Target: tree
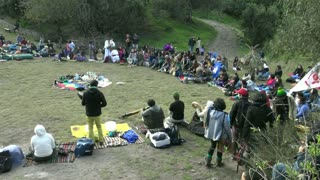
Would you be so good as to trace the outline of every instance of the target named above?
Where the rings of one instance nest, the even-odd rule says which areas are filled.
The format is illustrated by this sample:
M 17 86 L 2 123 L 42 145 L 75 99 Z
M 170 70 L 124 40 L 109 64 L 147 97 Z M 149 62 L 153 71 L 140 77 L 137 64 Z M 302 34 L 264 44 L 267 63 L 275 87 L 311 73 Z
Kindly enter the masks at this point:
M 291 55 L 299 55 L 305 56 L 311 59 L 318 60 L 316 59 L 320 54 L 320 31 L 319 33 L 320 25 L 319 23 L 320 19 L 320 13 L 318 10 L 320 7 L 319 1 L 313 0 L 280 0 L 280 6 L 282 10 L 282 14 L 281 21 L 280 25 L 277 31 L 277 38 L 272 41 L 273 52 L 276 54 L 280 54 L 284 52 Z
M 21 6 L 21 3 L 25 0 L 0 0 L 0 14 L 8 16 L 19 19 L 22 16 L 24 8 Z
M 248 43 L 252 45 L 258 44 L 262 45 L 267 41 L 265 40 L 270 40 L 273 36 L 276 30 L 277 21 L 278 17 L 278 13 L 277 9 L 273 6 L 267 9 L 264 8 L 264 6 L 255 4 L 248 4 L 248 5 L 242 14 L 241 18 L 242 20 L 242 24 L 241 24 L 244 30 L 244 36 Z

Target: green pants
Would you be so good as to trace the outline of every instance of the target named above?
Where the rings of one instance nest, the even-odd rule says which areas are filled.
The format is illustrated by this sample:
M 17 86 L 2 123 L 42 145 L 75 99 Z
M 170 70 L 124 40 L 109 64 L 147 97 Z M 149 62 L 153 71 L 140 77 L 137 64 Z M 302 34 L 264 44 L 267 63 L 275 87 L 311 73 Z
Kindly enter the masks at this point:
M 99 141 L 99 142 L 103 142 L 103 135 L 101 125 L 100 116 L 95 116 L 97 117 L 87 117 L 88 126 L 89 132 L 89 139 L 90 137 L 93 141 L 94 139 L 93 125 L 95 122 L 98 131 Z

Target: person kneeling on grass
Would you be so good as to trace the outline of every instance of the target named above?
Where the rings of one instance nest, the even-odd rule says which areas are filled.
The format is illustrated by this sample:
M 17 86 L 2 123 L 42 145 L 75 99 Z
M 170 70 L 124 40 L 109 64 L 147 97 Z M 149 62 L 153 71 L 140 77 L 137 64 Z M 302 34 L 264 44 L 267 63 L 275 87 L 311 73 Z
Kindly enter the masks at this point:
M 46 161 L 51 159 L 54 154 L 55 150 L 55 141 L 53 137 L 50 133 L 47 133 L 43 125 L 36 125 L 34 129 L 35 134 L 31 139 L 31 149 L 34 161 Z
M 164 112 L 163 111 L 161 107 L 157 105 L 156 104 L 155 100 L 151 99 L 150 98 L 147 102 L 147 103 L 149 107 L 148 109 L 144 108 L 143 108 L 141 112 L 143 122 L 144 120 L 144 125 L 149 129 L 163 128 L 163 122 L 165 118 Z

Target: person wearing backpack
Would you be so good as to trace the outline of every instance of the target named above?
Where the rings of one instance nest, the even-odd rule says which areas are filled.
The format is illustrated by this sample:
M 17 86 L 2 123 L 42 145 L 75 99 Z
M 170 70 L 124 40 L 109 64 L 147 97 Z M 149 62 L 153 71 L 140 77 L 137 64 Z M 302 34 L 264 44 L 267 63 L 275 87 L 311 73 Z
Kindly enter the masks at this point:
M 236 91 L 240 99 L 234 103 L 230 111 L 230 122 L 232 129 L 232 134 L 234 150 L 233 155 L 236 155 L 236 150 L 237 152 L 238 146 L 237 148 L 241 135 L 239 134 L 241 134 L 246 117 L 246 115 L 248 108 L 251 104 L 248 100 L 248 98 L 249 94 L 247 89 L 245 88 L 241 88 L 240 90 Z
M 101 108 L 106 106 L 107 104 L 105 97 L 102 92 L 100 92 L 97 88 L 98 84 L 98 80 L 92 80 L 90 83 L 90 88 L 84 92 L 82 99 L 82 105 L 86 107 L 85 109 L 86 109 L 87 120 L 89 128 L 89 138 L 94 139 L 93 125 L 95 122 L 98 132 L 99 139 L 98 140 L 100 144 L 103 144 L 103 135 L 102 131 L 100 118 L 101 112 Z
M 38 161 L 46 161 L 51 159 L 54 154 L 55 146 L 55 141 L 53 137 L 50 133 L 47 133 L 45 127 L 41 125 L 36 125 L 34 129 L 34 131 L 35 135 L 31 138 L 31 149 L 33 157 L 33 160 Z
M 205 124 L 205 137 L 211 141 L 211 145 L 208 151 L 208 153 L 206 159 L 206 163 L 205 165 L 209 168 L 212 166 L 211 161 L 212 161 L 212 157 L 215 150 L 217 147 L 217 151 L 216 164 L 219 167 L 223 166 L 222 159 L 224 147 L 224 142 L 227 141 L 231 142 L 231 133 L 230 124 L 228 120 L 228 115 L 224 110 L 226 109 L 226 105 L 224 100 L 220 98 L 217 98 L 214 102 L 213 107 L 208 110 L 208 112 Z

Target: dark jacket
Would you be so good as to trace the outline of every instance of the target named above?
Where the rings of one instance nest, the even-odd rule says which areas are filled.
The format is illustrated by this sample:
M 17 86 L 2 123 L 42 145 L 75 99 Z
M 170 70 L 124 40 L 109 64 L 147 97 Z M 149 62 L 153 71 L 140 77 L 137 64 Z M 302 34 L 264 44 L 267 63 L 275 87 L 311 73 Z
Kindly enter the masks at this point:
M 242 97 L 239 101 L 235 102 L 232 107 L 230 112 L 230 116 L 231 120 L 230 121 L 231 126 L 235 126 L 241 129 L 243 128 L 246 116 L 246 115 L 248 108 L 251 104 L 246 97 Z
M 162 128 L 163 126 L 163 122 L 165 118 L 164 112 L 163 112 L 162 108 L 157 105 L 155 105 L 142 112 L 142 116 L 144 121 L 144 123 L 148 128 L 149 129 Z
M 82 105 L 85 106 L 86 106 L 86 115 L 90 117 L 99 116 L 101 115 L 101 107 L 105 107 L 107 104 L 107 103 L 103 94 L 96 88 L 92 88 L 91 86 L 91 88 L 85 91 L 83 95 L 82 101 Z
M 172 113 L 172 118 L 175 120 L 180 120 L 184 119 L 184 102 L 180 101 L 181 100 L 177 100 L 172 103 L 170 105 L 169 109 Z
M 263 104 L 255 102 L 247 109 L 246 121 L 245 119 L 243 130 L 242 129 L 243 136 L 246 140 L 250 135 L 250 129 L 251 127 L 258 128 L 261 130 L 266 130 L 266 124 L 268 121 L 271 128 L 273 125 L 274 120 L 274 116 L 272 111 L 269 107 L 264 104 Z

